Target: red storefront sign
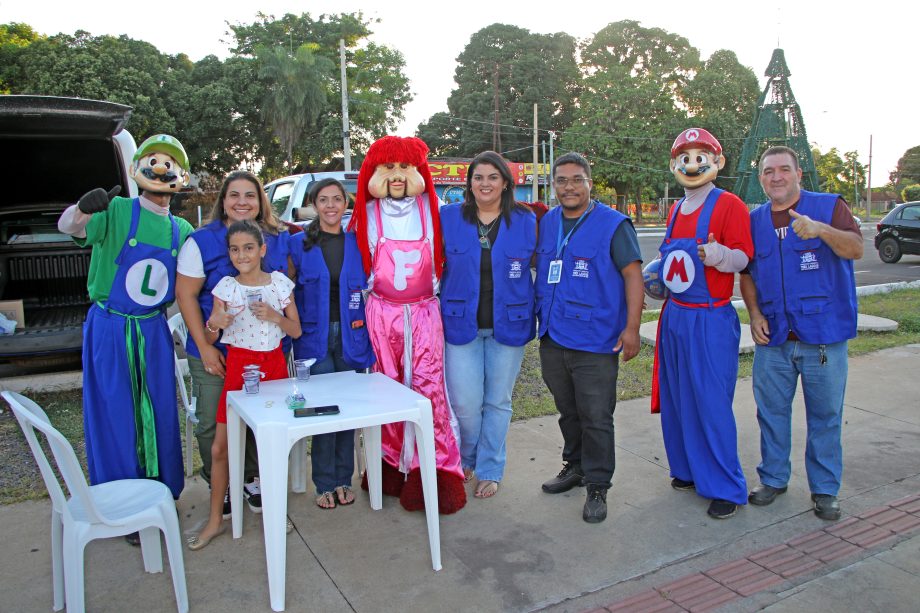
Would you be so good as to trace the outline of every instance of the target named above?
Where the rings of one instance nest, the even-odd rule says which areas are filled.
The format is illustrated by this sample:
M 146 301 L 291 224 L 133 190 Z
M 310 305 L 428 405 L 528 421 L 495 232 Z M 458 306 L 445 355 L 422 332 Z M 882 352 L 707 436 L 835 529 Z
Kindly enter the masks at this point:
M 465 162 L 450 162 L 428 161 L 434 185 L 465 185 L 469 163 Z M 507 164 L 516 185 L 532 184 L 532 178 L 534 165 L 530 163 L 518 163 L 510 162 Z M 539 164 L 538 168 L 541 175 L 548 173 L 548 164 Z M 541 184 L 545 179 L 541 176 L 540 180 Z

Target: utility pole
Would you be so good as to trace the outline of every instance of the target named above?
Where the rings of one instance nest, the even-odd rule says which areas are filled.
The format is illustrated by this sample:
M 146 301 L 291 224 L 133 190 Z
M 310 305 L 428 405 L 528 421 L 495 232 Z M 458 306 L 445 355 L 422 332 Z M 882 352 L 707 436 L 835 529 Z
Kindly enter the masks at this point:
M 352 170 L 351 160 L 350 137 L 350 131 L 348 109 L 348 95 L 346 71 L 344 39 L 340 39 L 339 49 L 340 53 L 340 67 L 341 81 L 342 103 L 343 143 L 344 171 L 348 172 Z
M 532 198 L 532 202 L 536 202 L 538 199 L 538 165 L 539 161 L 538 156 L 538 105 L 534 103 L 533 108 L 534 112 L 533 143 L 533 177 Z
M 555 199 L 554 185 L 552 179 L 552 170 L 554 163 L 554 146 L 555 132 L 551 130 L 548 132 L 550 137 L 549 158 L 549 167 L 548 178 L 549 196 L 546 204 L 550 208 Z
M 546 159 L 547 161 L 546 152 L 546 141 L 541 139 L 541 171 L 540 175 L 544 176 L 548 176 L 548 173 L 543 173 L 542 171 L 546 166 Z M 543 195 L 545 199 L 548 193 L 547 190 L 546 183 L 544 183 L 544 191 Z
M 501 140 L 501 135 L 499 123 L 499 66 L 496 62 L 493 69 L 493 123 L 492 146 L 492 151 L 500 152 L 502 147 Z
M 870 135 L 869 162 L 867 172 L 867 185 L 866 189 L 867 193 L 867 201 L 866 216 L 867 220 L 871 218 L 871 207 L 872 203 L 871 182 L 872 156 L 872 135 Z

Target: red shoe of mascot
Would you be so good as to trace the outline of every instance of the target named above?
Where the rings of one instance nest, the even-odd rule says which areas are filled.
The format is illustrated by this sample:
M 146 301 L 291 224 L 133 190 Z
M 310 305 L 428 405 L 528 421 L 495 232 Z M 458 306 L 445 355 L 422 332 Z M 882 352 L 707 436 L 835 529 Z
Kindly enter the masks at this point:
M 443 265 L 443 249 L 438 208 L 439 204 L 427 162 L 428 147 L 421 139 L 386 136 L 372 144 L 360 169 L 355 210 L 348 229 L 356 233 L 371 291 L 366 306 L 368 331 L 377 359 L 374 369 L 412 388 L 432 401 L 435 440 L 439 512 L 450 515 L 465 506 L 466 500 L 458 441 L 457 423 L 447 399 L 443 365 L 444 342 L 439 303 L 436 294 Z M 398 496 L 404 508 L 411 511 L 425 509 L 414 430 L 400 423 L 382 426 L 383 494 Z

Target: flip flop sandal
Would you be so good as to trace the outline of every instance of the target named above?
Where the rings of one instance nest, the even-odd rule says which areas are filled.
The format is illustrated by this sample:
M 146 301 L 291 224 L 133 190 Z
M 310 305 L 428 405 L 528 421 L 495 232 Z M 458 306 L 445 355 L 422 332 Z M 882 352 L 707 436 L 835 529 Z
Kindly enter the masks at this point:
M 347 506 L 353 504 L 355 501 L 355 497 L 352 488 L 349 486 L 340 486 L 335 489 L 335 495 L 338 506 Z M 348 498 L 348 494 L 352 494 L 350 500 Z
M 474 470 L 469 468 L 465 468 L 463 469 L 464 475 L 464 483 L 468 483 L 472 481 L 475 475 Z
M 482 499 L 493 497 L 497 492 L 499 488 L 499 482 L 488 480 L 482 480 L 477 486 L 474 497 Z
M 320 508 L 324 510 L 329 510 L 333 509 L 337 506 L 334 494 L 328 491 L 320 494 L 316 499 L 316 505 Z

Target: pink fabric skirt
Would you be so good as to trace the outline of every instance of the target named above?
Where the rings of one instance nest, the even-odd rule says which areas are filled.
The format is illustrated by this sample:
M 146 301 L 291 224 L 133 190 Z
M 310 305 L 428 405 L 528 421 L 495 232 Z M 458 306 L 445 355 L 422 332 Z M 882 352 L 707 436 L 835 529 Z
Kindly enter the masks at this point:
M 463 476 L 458 442 L 459 431 L 456 419 L 447 399 L 444 371 L 444 339 L 439 303 L 434 297 L 410 304 L 393 303 L 371 293 L 366 302 L 366 315 L 370 339 L 377 358 L 374 370 L 406 385 L 432 401 L 437 470 Z M 383 460 L 405 474 L 419 466 L 412 427 L 405 429 L 405 423 L 383 425 L 381 431 Z

